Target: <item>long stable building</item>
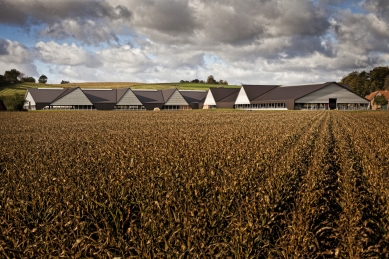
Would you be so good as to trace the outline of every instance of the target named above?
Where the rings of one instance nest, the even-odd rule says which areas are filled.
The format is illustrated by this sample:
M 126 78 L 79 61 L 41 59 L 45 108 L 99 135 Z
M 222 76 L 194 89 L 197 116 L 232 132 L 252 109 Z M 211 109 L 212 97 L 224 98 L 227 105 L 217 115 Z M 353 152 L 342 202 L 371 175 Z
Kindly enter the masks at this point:
M 235 108 L 238 109 L 261 110 L 265 109 L 280 110 L 327 110 L 331 109 L 344 110 L 366 110 L 369 106 L 369 100 L 359 96 L 347 86 L 333 82 L 328 82 L 323 84 L 301 85 L 286 85 L 282 86 L 270 85 L 243 85 L 239 92 L 238 97 L 235 103 Z
M 78 87 L 65 89 L 61 88 L 32 88 L 27 90 L 25 97 L 25 103 L 24 108 L 28 110 L 55 109 L 66 110 L 68 109 L 83 110 L 153 110 L 156 108 L 164 110 L 174 110 L 201 109 L 203 105 L 207 92 L 195 90 L 191 91 L 180 91 L 176 89 L 156 90 L 133 90 L 129 88 L 117 89 L 82 89 Z
M 32 110 L 51 109 L 114 110 L 153 110 L 157 108 L 163 110 L 181 110 L 196 109 L 231 108 L 249 110 L 326 110 L 330 109 L 347 110 L 364 110 L 369 108 L 369 100 L 359 96 L 347 86 L 333 82 L 320 84 L 302 85 L 244 85 L 240 88 L 211 88 L 207 91 L 170 89 L 160 90 L 139 90 L 127 88 L 119 89 L 82 89 L 78 87 L 65 89 L 59 88 L 38 88 L 28 89 L 25 96 L 25 109 Z

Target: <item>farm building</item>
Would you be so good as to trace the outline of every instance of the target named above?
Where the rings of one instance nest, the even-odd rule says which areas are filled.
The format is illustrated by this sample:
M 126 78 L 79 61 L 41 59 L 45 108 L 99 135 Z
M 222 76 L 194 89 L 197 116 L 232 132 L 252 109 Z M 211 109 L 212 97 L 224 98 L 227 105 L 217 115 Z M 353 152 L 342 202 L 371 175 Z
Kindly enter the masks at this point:
M 25 96 L 26 103 L 23 108 L 30 110 L 55 109 L 96 110 L 152 110 L 156 108 L 167 110 L 181 110 L 192 109 L 187 101 L 177 89 L 153 90 L 131 90 L 130 88 L 118 89 L 82 89 L 78 87 L 65 89 L 61 88 L 44 88 L 28 89 Z M 191 98 L 196 102 L 201 103 L 202 99 Z M 196 106 L 192 104 L 194 108 Z
M 332 82 L 322 84 L 300 85 L 244 85 L 240 88 L 211 88 L 207 91 L 190 90 L 180 91 L 176 89 L 154 90 L 137 90 L 128 88 L 120 89 L 82 89 L 78 87 L 65 89 L 61 88 L 46 88 L 28 89 L 25 96 L 26 103 L 24 108 L 30 110 L 50 109 L 117 110 L 152 110 L 156 108 L 163 110 L 181 110 L 192 109 L 229 108 L 255 110 L 324 110 L 328 109 L 349 110 L 367 109 L 370 101 L 359 96 L 347 86 Z M 373 97 L 381 93 L 376 93 Z
M 372 110 L 376 110 L 380 109 L 383 110 L 387 110 L 388 108 L 388 104 L 383 106 L 379 105 L 374 102 L 375 97 L 382 96 L 380 95 L 385 96 L 386 100 L 388 100 L 389 102 L 389 94 L 388 90 L 380 90 L 382 91 L 377 91 L 373 92 L 365 97 L 370 103 L 370 107 Z
M 94 105 L 93 104 L 79 87 L 76 88 L 69 88 L 64 91 L 50 104 L 48 105 L 50 110 L 51 109 L 67 109 L 86 110 L 90 110 L 95 109 Z
M 31 88 L 26 91 L 24 109 L 29 110 L 39 110 L 43 109 L 47 107 L 59 96 L 66 90 L 62 88 Z
M 205 99 L 203 109 L 222 108 L 234 108 L 235 102 L 240 90 L 239 88 L 210 88 Z
M 243 85 L 234 108 L 241 109 L 270 109 L 275 110 L 279 109 L 296 110 L 325 110 L 329 109 L 348 110 L 352 110 L 367 109 L 369 105 L 369 101 L 359 96 L 355 93 L 347 86 L 339 84 L 335 82 L 328 82 L 323 84 L 301 85 L 269 86 L 263 86 Z
M 191 109 L 188 103 L 177 89 L 167 89 L 163 90 L 133 90 L 134 94 L 140 101 L 147 110 L 152 110 L 156 108 L 167 110 L 184 110 Z
M 130 88 L 124 88 L 122 89 L 117 89 L 117 105 L 116 103 L 115 109 L 120 110 L 144 110 L 145 108 L 143 104 L 134 93 Z

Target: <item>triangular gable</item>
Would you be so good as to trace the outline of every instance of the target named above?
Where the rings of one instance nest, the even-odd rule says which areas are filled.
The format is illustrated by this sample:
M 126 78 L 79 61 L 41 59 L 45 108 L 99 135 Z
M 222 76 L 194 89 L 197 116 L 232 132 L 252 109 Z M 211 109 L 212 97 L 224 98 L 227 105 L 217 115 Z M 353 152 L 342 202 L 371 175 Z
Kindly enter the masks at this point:
M 177 89 L 175 89 L 175 90 L 169 98 L 165 103 L 165 105 L 189 105 L 188 103 L 183 97 Z
M 172 89 L 167 89 L 161 90 L 162 92 L 163 97 L 164 99 L 165 104 L 176 90 L 175 88 Z
M 143 105 L 134 93 L 130 88 L 128 88 L 124 95 L 121 98 L 117 104 L 118 105 Z
M 216 105 L 216 102 L 213 96 L 212 91 L 208 91 L 207 95 L 204 102 L 204 106 L 211 105 Z
M 244 88 L 245 87 L 241 87 L 241 88 L 238 95 L 235 103 L 236 105 L 243 104 L 250 104 L 250 101 L 248 97 Z
M 85 95 L 80 88 L 74 88 L 67 91 L 66 91 L 60 96 L 52 103 L 49 105 L 61 105 L 65 106 L 70 105 L 93 105 L 91 101 Z
M 25 101 L 28 102 L 29 105 L 36 105 L 36 103 L 32 95 L 31 96 L 31 92 L 27 90 L 25 97 Z
M 255 99 L 260 96 L 278 87 L 278 85 L 242 85 L 242 88 L 244 88 L 244 90 L 247 96 L 250 101 Z
M 369 101 L 364 98 L 359 96 L 354 92 L 347 88 L 342 85 L 338 84 L 335 82 L 331 82 L 326 84 L 322 87 L 305 95 L 302 97 L 295 100 L 296 103 L 324 103 L 328 102 L 329 98 L 336 98 L 338 103 L 369 103 Z
M 227 101 L 224 99 L 228 99 L 229 102 L 232 96 L 233 100 L 235 103 L 239 90 L 238 88 L 210 88 L 210 92 L 211 91 L 215 101 L 218 102 Z

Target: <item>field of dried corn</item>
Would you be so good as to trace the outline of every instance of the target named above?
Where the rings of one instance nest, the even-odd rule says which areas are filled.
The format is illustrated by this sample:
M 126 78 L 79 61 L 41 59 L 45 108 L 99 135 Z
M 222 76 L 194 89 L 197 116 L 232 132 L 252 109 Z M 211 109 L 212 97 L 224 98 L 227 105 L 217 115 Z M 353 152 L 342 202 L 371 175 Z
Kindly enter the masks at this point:
M 82 112 L 36 112 L 0 114 L 0 258 L 11 258 L 215 258 L 388 258 L 389 234 L 389 143 L 388 138 L 389 112 L 246 112 L 224 111 L 136 112 L 110 112 L 86 111 Z

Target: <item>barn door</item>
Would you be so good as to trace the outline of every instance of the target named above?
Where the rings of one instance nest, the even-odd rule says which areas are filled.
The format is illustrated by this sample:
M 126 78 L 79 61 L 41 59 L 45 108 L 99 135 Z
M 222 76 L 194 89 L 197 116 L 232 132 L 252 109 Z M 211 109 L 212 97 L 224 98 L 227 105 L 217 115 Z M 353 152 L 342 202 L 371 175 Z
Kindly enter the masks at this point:
M 335 98 L 329 98 L 329 106 L 330 110 L 333 110 L 337 108 L 337 99 Z

